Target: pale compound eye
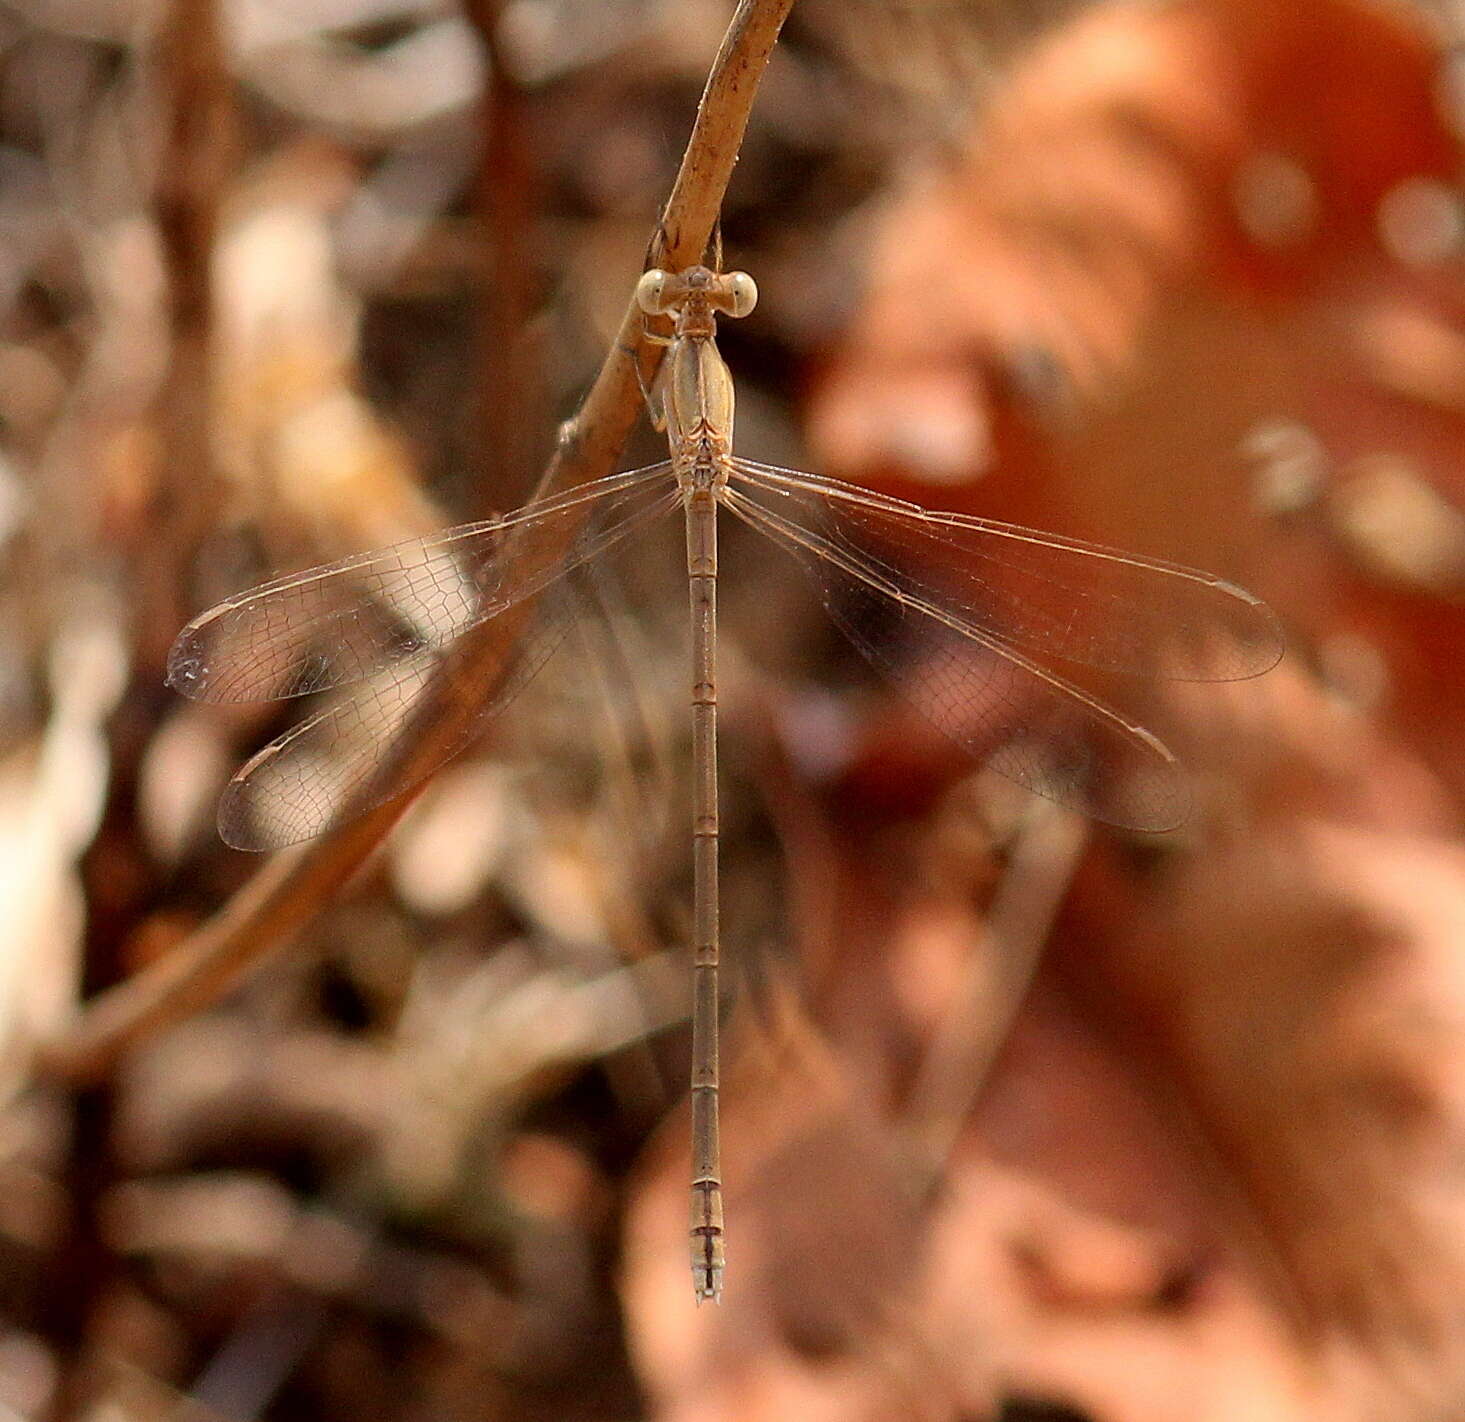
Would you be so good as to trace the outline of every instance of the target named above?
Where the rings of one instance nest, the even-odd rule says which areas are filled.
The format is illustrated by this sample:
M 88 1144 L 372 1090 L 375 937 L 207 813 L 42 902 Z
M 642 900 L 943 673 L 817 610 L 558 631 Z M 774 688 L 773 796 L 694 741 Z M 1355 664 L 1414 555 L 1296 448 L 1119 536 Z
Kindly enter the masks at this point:
M 661 315 L 667 312 L 666 288 L 671 279 L 670 274 L 660 269 L 650 269 L 643 273 L 636 286 L 636 300 L 641 310 L 648 315 Z
M 755 308 L 757 300 L 757 287 L 752 277 L 746 273 L 734 272 L 728 276 L 729 314 L 737 319 L 746 316 Z

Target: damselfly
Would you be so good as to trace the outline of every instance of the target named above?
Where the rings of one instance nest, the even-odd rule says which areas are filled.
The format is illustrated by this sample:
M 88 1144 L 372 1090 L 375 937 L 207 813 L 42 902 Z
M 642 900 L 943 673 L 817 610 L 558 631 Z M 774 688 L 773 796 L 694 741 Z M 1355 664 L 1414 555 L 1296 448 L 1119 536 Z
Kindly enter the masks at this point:
M 1281 633 L 1266 606 L 1239 587 L 1203 572 L 993 521 L 927 509 L 828 478 L 733 456 L 734 384 L 714 340 L 716 315 L 746 316 L 757 299 L 751 277 L 695 266 L 678 273 L 647 271 L 636 289 L 643 313 L 675 319 L 665 367 L 650 402 L 669 439 L 670 459 L 535 502 L 507 515 L 279 579 L 230 598 L 189 623 L 172 647 L 167 678 L 183 694 L 209 701 L 271 700 L 351 685 L 356 689 L 267 746 L 236 774 L 220 803 L 219 832 L 232 846 L 265 851 L 310 837 L 407 789 L 461 747 L 526 684 L 561 640 L 574 614 L 563 580 L 681 506 L 685 518 L 692 633 L 694 895 L 692 1263 L 697 1299 L 719 1296 L 725 1266 L 718 1136 L 718 853 L 716 615 L 718 513 L 723 507 L 799 559 L 835 620 L 876 668 L 894 675 L 915 650 L 922 668 L 918 703 L 936 725 L 1019 784 L 1100 820 L 1141 830 L 1164 831 L 1185 820 L 1189 796 L 1173 756 L 1155 737 L 1052 669 L 1053 661 L 1191 680 L 1233 680 L 1261 674 L 1281 657 Z M 442 697 L 460 710 L 433 757 L 401 754 L 425 710 Z M 496 624 L 506 629 L 485 686 L 482 657 L 467 686 L 455 648 Z

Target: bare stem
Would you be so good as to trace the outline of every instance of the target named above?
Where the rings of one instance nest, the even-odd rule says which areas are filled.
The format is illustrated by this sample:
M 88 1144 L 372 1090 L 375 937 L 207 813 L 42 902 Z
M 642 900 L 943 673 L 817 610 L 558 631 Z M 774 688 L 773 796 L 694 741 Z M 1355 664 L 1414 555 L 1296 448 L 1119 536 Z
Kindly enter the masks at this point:
M 425 698 L 426 715 L 415 719 L 393 768 L 411 787 L 392 801 L 335 828 L 318 840 L 276 857 L 215 916 L 168 957 L 92 1000 L 69 1030 L 38 1051 L 38 1068 L 76 1081 L 106 1076 L 126 1049 L 141 1039 L 217 1000 L 250 968 L 285 947 L 367 859 L 421 791 L 427 778 L 411 774 L 414 764 L 437 765 L 445 738 L 457 745 L 463 721 L 493 690 L 495 680 L 512 661 L 504 655 L 505 639 L 517 637 L 530 610 L 523 604 L 465 637 L 451 658 L 450 676 L 440 676 Z M 793 0 L 740 0 L 710 74 L 675 184 L 648 252 L 655 263 L 675 270 L 698 262 L 708 245 L 741 143 L 759 81 Z M 577 487 L 610 472 L 642 409 L 637 360 L 653 370 L 661 352 L 644 341 L 642 316 L 632 299 L 603 365 L 577 416 L 567 424 L 539 487 Z M 471 702 L 453 687 L 472 686 Z
M 530 322 L 538 276 L 536 254 L 542 259 L 543 228 L 539 213 L 543 184 L 536 164 L 531 97 L 515 73 L 501 41 L 501 25 L 509 0 L 468 0 L 464 10 L 480 41 L 488 75 L 480 108 L 480 156 L 475 188 L 477 215 L 484 237 L 475 366 L 480 376 L 475 427 L 476 517 L 487 518 L 519 501 L 533 475 L 541 424 L 546 415 L 544 384 Z
M 162 698 L 161 676 L 170 630 L 182 617 L 184 579 L 201 541 L 213 495 L 209 432 L 212 326 L 210 259 L 219 206 L 232 158 L 235 111 L 215 0 L 175 0 L 161 14 L 155 49 L 163 94 L 158 190 L 154 197 L 168 286 L 170 351 L 168 375 L 153 413 L 167 450 L 139 527 L 148 530 L 126 559 L 133 657 L 127 687 L 107 726 L 108 770 L 104 816 L 79 866 L 86 899 L 81 988 L 105 1001 L 124 979 L 128 944 L 148 915 L 157 886 L 155 867 L 140 840 L 137 812 L 139 774 Z M 52 1276 L 67 1279 L 67 1288 L 47 1292 L 39 1304 L 46 1334 L 59 1349 L 58 1385 L 43 1414 L 51 1422 L 90 1416 L 97 1402 L 95 1370 L 86 1365 L 121 1269 L 101 1216 L 119 1171 L 114 1138 L 116 1091 L 108 1081 L 88 1079 L 76 1082 L 63 1187 L 69 1213 L 46 1263 Z
M 974 955 L 931 1044 L 909 1098 L 904 1125 L 921 1166 L 940 1178 L 1022 1004 L 1088 836 L 1087 822 L 1046 802 L 1037 802 L 1018 838 L 988 918 L 987 942 Z

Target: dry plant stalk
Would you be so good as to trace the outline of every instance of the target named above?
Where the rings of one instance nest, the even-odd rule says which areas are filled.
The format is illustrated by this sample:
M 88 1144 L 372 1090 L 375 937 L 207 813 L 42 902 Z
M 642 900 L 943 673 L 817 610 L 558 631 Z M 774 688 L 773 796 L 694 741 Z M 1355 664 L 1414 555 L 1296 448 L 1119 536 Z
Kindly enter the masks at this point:
M 158 45 L 168 93 L 167 125 L 160 169 L 157 215 L 169 280 L 173 352 L 160 420 L 168 447 L 154 501 L 158 536 L 151 546 L 164 550 L 166 557 L 143 559 L 139 570 L 138 673 L 148 679 L 151 692 L 166 656 L 170 624 L 186 614 L 179 596 L 187 581 L 183 574 L 206 536 L 210 505 L 218 492 L 208 420 L 213 321 L 212 260 L 221 200 L 235 155 L 238 123 L 217 8 L 210 0 L 184 0 L 169 7 Z
M 306 845 L 278 855 L 210 921 L 161 961 L 87 1004 L 69 1031 L 38 1050 L 38 1069 L 74 1081 L 102 1078 L 132 1044 L 217 1000 L 251 967 L 284 947 L 365 861 L 426 785 L 420 777 L 404 794 Z M 678 271 L 697 262 L 708 247 L 744 134 L 756 90 L 793 0 L 740 0 L 713 65 L 675 183 L 648 251 L 648 265 Z M 577 415 L 565 425 L 555 454 L 540 481 L 539 492 L 585 484 L 610 472 L 642 410 L 642 381 L 655 373 L 662 349 L 645 341 L 644 317 L 632 297 L 610 350 Z M 516 637 L 531 608 L 527 604 L 466 638 L 424 699 L 429 716 L 414 722 L 395 770 L 410 780 L 412 764 L 439 764 L 444 742 L 458 742 L 464 720 L 493 689 L 491 675 L 479 675 L 472 705 L 451 689 L 474 681 L 474 670 L 503 668 L 505 640 Z
M 935 1180 L 944 1177 L 964 1122 L 968 1121 L 1026 995 L 1056 917 L 1090 835 L 1086 820 L 1038 800 L 1020 830 L 987 919 L 988 935 L 983 951 L 972 954 L 923 1060 L 908 1099 L 903 1124 L 917 1162 Z
M 530 154 L 531 117 L 528 91 L 518 79 L 501 39 L 501 22 L 509 0 L 468 0 L 464 11 L 476 34 L 490 76 L 481 107 L 481 151 L 473 196 L 484 238 L 481 255 L 487 269 L 481 294 L 475 367 L 481 376 L 477 396 L 474 506 L 483 520 L 516 503 L 534 468 L 533 440 L 544 412 L 545 391 L 529 329 L 533 306 L 534 265 L 529 253 L 535 240 L 533 219 L 540 185 Z

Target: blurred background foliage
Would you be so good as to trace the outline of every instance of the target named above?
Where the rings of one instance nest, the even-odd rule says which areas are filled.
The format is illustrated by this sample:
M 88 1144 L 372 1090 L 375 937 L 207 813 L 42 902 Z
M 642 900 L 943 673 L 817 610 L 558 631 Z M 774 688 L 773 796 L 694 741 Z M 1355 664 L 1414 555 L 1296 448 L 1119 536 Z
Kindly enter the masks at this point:
M 352 888 L 222 1002 L 140 1042 L 100 1084 L 67 1079 L 77 1011 L 177 949 L 258 871 L 213 834 L 213 803 L 233 767 L 296 714 L 288 707 L 196 708 L 162 686 L 165 649 L 188 616 L 260 578 L 519 505 L 614 336 L 729 12 L 724 0 L 42 0 L 0 8 L 0 1141 L 0 1411 L 19 1418 L 1093 1418 L 1097 1422 L 1456 1418 L 1465 1406 L 1465 846 L 1465 513 L 1465 197 L 1459 185 L 1464 95 L 1456 9 L 1323 0 L 1071 4 L 1006 0 L 799 0 L 765 80 L 723 214 L 727 260 L 759 280 L 759 309 L 722 333 L 739 386 L 739 449 L 918 498 L 1209 567 L 1266 596 L 1289 629 L 1289 661 L 1257 684 L 1131 689 L 1129 704 L 1185 756 L 1200 808 L 1184 832 L 1147 840 L 1070 822 L 939 745 L 898 698 L 860 674 L 790 566 L 731 532 L 726 552 L 725 769 L 729 1287 L 721 1309 L 693 1309 L 685 1264 L 686 600 L 675 537 L 639 547 L 586 594 L 599 610 L 484 745 L 448 768 Z M 625 464 L 658 458 L 644 429 Z

